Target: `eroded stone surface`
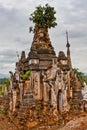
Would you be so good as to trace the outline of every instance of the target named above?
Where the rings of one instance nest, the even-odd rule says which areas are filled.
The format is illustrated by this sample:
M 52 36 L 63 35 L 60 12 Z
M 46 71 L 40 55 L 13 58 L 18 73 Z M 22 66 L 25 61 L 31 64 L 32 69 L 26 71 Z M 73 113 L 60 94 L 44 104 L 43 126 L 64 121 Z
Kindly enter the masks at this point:
M 67 55 L 66 57 L 63 51 L 59 51 L 58 58 L 56 55 L 53 47 L 51 43 L 47 29 L 39 28 L 36 24 L 34 32 L 34 36 L 30 51 L 27 58 L 25 57 L 25 53 L 23 50 L 21 57 L 17 63 L 16 64 L 16 70 L 14 74 L 10 72 L 11 76 L 10 79 L 9 100 L 10 100 L 9 105 L 9 114 L 10 118 L 13 118 L 15 123 L 20 127 L 25 126 L 25 128 L 27 127 L 31 128 L 42 124 L 51 125 L 56 124 L 56 122 L 60 122 L 60 124 L 64 123 L 63 115 L 66 115 L 70 113 L 79 111 L 83 110 L 82 107 L 83 106 L 82 101 L 82 85 L 74 73 L 72 69 L 72 66 L 70 54 L 70 46 L 68 42 L 67 45 Z M 27 79 L 23 80 L 21 77 L 22 73 L 23 74 L 30 69 L 31 74 L 30 75 Z

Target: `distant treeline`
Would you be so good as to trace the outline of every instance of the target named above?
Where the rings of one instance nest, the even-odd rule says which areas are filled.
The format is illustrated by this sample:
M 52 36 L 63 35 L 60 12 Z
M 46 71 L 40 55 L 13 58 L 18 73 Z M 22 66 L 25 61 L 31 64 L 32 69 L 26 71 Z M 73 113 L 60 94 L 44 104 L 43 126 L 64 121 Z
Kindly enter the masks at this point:
M 9 88 L 9 82 L 10 84 L 9 78 L 1 78 L 0 81 L 0 94 L 3 95 L 6 93 L 2 90 L 5 90 L 5 86 L 8 92 Z
M 9 78 L 3 78 L 1 79 L 0 80 L 0 84 L 3 84 L 1 85 L 6 84 L 6 80 Z
M 6 86 L 8 90 L 10 82 L 9 78 L 4 78 L 0 79 L 0 86 L 6 85 Z

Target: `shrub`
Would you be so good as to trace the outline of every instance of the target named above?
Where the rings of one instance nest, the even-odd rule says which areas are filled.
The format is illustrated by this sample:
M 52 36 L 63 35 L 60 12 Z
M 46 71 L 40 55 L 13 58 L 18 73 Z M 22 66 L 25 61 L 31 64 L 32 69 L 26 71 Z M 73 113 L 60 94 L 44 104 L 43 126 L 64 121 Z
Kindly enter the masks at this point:
M 55 27 L 57 25 L 56 21 L 56 17 L 54 16 L 56 13 L 54 9 L 54 7 L 50 7 L 47 3 L 46 5 L 42 7 L 43 6 L 39 6 L 35 8 L 37 9 L 31 14 L 30 20 L 37 24 L 38 26 L 44 28 L 48 28 Z

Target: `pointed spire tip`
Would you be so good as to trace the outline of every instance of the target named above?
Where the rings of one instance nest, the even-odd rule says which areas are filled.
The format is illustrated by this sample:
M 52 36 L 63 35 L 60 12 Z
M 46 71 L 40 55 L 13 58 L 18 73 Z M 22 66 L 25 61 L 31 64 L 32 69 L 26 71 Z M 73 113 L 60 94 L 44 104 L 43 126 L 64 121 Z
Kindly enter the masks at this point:
M 68 38 L 68 31 L 66 29 L 66 34 L 67 42 L 66 47 L 70 47 L 69 41 Z

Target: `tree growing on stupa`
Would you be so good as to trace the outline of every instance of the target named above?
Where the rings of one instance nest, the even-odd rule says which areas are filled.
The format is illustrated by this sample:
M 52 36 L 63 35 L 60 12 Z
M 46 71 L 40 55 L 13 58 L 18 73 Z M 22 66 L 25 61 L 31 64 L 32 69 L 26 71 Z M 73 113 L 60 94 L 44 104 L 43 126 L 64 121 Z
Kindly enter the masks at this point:
M 55 14 L 56 14 L 56 10 L 55 12 L 54 7 L 52 7 L 47 4 L 45 6 L 41 6 L 41 5 L 35 8 L 37 9 L 31 14 L 30 20 L 34 22 L 32 23 L 35 23 L 38 27 L 45 28 L 49 28 L 53 27 L 53 29 L 56 25 L 57 26 Z M 32 27 L 30 27 L 30 31 L 32 31 Z
M 36 59 L 36 53 L 37 55 L 41 53 L 41 54 L 43 53 L 55 55 L 54 49 L 51 43 L 48 31 L 49 28 L 57 26 L 55 14 L 56 14 L 56 10 L 55 12 L 54 7 L 52 7 L 47 4 L 45 6 L 41 6 L 41 5 L 35 8 L 37 9 L 31 14 L 30 19 L 35 24 L 34 29 L 31 27 L 30 28 L 30 32 L 33 31 L 34 35 L 32 44 L 31 48 L 31 52 L 29 54 L 30 58 L 32 54 L 34 57 L 34 54 Z

